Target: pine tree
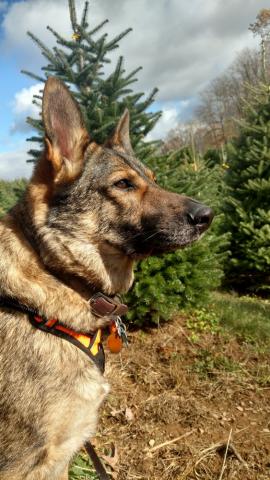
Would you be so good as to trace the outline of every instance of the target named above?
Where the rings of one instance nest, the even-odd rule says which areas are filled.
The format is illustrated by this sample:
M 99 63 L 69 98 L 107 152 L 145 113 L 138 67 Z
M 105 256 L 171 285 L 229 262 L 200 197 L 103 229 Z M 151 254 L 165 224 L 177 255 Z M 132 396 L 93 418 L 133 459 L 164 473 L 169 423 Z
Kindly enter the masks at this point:
M 227 230 L 231 231 L 231 256 L 227 271 L 227 282 L 242 292 L 265 293 L 270 292 L 270 90 L 268 86 L 262 84 L 261 88 L 252 89 L 254 102 L 247 106 L 247 120 L 241 124 L 241 136 L 228 147 L 228 159 L 229 169 L 225 178 L 227 184 L 229 188 L 229 195 L 225 204 L 226 221 L 225 225 Z
M 42 54 L 49 63 L 42 68 L 46 78 L 23 69 L 23 73 L 40 82 L 45 82 L 48 76 L 56 76 L 69 85 L 81 107 L 88 130 L 93 140 L 100 144 L 108 138 L 125 108 L 129 109 L 131 117 L 131 140 L 137 155 L 143 157 L 148 155 L 155 146 L 155 142 L 143 142 L 144 137 L 150 132 L 160 116 L 160 112 L 151 113 L 147 110 L 152 103 L 158 90 L 155 87 L 147 98 L 143 98 L 144 94 L 140 92 L 134 93 L 130 85 L 137 81 L 136 74 L 141 70 L 141 66 L 126 75 L 124 67 L 124 58 L 120 56 L 112 72 L 105 76 L 104 67 L 108 70 L 108 66 L 111 62 L 109 56 L 111 52 L 118 48 L 118 44 L 132 29 L 128 28 L 111 40 L 107 38 L 107 33 L 100 33 L 108 21 L 107 19 L 90 30 L 88 21 L 89 2 L 85 2 L 81 19 L 78 23 L 75 0 L 69 0 L 69 8 L 71 24 L 73 32 L 71 39 L 65 39 L 50 26 L 46 27 L 55 37 L 57 46 L 50 49 L 32 33 L 28 31 L 28 34 L 41 50 Z M 28 118 L 28 123 L 37 130 L 38 134 L 28 139 L 41 145 L 43 141 L 43 127 L 41 119 Z M 33 162 L 39 157 L 41 151 L 37 148 L 29 151 Z M 42 99 L 41 95 L 36 95 L 32 102 L 40 106 Z
M 17 201 L 20 200 L 24 193 L 27 183 L 25 179 L 17 179 L 19 180 L 8 181 L 0 180 L 0 217 L 3 216 L 6 212 L 12 208 Z

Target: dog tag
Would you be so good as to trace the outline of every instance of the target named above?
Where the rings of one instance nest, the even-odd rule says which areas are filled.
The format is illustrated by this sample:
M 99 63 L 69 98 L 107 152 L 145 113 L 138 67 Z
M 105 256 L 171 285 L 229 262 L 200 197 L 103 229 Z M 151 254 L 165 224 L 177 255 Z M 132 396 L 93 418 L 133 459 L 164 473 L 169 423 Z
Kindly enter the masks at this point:
M 110 334 L 108 337 L 107 341 L 107 345 L 111 353 L 118 353 L 121 351 L 123 344 L 121 337 L 119 336 L 117 327 L 115 322 L 113 322 L 110 327 Z
M 113 321 L 110 327 L 110 334 L 108 338 L 107 343 L 109 350 L 113 353 L 119 353 L 121 350 L 124 342 L 126 346 L 128 346 L 128 342 L 125 324 L 122 322 L 121 317 L 117 316 Z

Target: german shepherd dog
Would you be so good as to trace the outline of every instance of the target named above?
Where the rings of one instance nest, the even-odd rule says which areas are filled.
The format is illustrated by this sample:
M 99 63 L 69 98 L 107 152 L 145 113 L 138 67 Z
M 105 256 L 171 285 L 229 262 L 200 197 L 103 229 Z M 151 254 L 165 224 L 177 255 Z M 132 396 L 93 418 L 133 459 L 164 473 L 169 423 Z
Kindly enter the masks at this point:
M 189 244 L 200 237 L 209 226 L 213 217 L 211 209 L 187 197 L 163 190 L 155 183 L 154 174 L 135 157 L 129 140 L 129 113 L 125 111 L 112 136 L 104 145 L 97 145 L 88 134 L 78 106 L 69 91 L 60 80 L 50 77 L 45 84 L 42 113 L 45 130 L 45 149 L 36 166 L 24 197 L 0 222 L 0 296 L 11 298 L 48 319 L 56 319 L 67 328 L 80 332 L 93 332 L 108 325 L 112 319 L 95 315 L 89 306 L 89 299 L 97 290 L 109 296 L 128 291 L 132 284 L 134 260 L 173 250 Z M 28 315 L 15 309 L 0 307 L 0 480 L 67 480 L 69 460 L 95 432 L 98 409 L 109 389 L 108 384 L 95 364 L 78 348 L 58 337 L 42 332 L 30 323 Z

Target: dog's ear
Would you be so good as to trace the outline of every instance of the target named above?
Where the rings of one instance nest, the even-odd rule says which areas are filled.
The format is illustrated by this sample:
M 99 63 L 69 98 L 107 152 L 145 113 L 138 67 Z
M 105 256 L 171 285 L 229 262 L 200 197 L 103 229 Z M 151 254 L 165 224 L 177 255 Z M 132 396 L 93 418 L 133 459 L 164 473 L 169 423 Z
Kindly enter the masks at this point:
M 83 153 L 89 141 L 89 136 L 85 127 L 80 109 L 66 86 L 58 79 L 54 77 L 49 77 L 45 85 L 43 97 L 42 112 L 45 133 L 46 156 L 53 166 L 54 181 L 57 183 L 64 183 L 75 179 L 81 171 L 83 165 L 84 157 Z
M 130 117 L 128 109 L 125 109 L 124 113 L 121 116 L 113 135 L 109 141 L 108 144 L 113 147 L 114 146 L 119 146 L 121 147 L 128 152 L 133 152 L 130 140 L 130 136 L 129 132 L 130 126 Z

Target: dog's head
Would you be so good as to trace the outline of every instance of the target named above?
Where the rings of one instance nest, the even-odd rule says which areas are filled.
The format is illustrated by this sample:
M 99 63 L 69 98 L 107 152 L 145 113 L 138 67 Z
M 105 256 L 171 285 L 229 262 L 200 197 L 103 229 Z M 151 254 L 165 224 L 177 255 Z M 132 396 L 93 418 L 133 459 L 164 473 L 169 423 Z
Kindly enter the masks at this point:
M 124 290 L 131 284 L 131 278 L 122 286 L 114 279 L 126 276 L 135 259 L 183 247 L 198 239 L 211 223 L 213 216 L 211 209 L 188 197 L 165 191 L 156 184 L 154 174 L 136 158 L 131 146 L 129 136 L 129 113 L 125 110 L 112 136 L 102 147 L 91 141 L 91 132 L 87 132 L 78 105 L 66 87 L 57 78 L 49 78 L 45 86 L 43 98 L 43 119 L 45 130 L 45 152 L 36 167 L 29 189 L 29 196 L 32 212 L 32 220 L 39 238 L 43 260 L 47 265 L 79 276 L 90 282 L 96 274 L 97 283 L 100 276 L 108 275 L 112 280 L 110 288 L 101 283 L 101 287 L 109 293 L 114 290 Z M 95 257 L 96 266 L 92 265 Z M 88 258 L 92 255 L 92 261 Z

